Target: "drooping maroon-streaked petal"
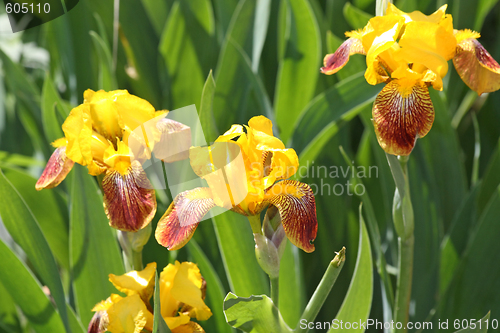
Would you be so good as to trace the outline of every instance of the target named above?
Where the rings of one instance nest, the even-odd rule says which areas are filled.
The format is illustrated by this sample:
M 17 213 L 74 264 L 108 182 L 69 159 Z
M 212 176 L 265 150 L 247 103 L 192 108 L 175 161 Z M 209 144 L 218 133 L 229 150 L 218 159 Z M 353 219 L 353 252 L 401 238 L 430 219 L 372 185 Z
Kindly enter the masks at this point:
M 280 213 L 282 225 L 289 240 L 296 246 L 309 253 L 315 250 L 313 243 L 317 234 L 317 223 L 315 199 L 313 192 L 307 184 L 292 180 L 285 180 L 275 184 L 266 191 L 265 196 L 265 201 L 276 207 Z
M 210 189 L 200 187 L 180 193 L 176 197 L 158 223 L 155 233 L 156 240 L 162 245 L 170 250 L 175 250 L 183 247 L 191 238 L 199 223 L 208 211 L 216 205 L 212 197 L 212 193 Z
M 125 174 L 112 170 L 108 170 L 102 182 L 102 186 L 104 194 L 104 209 L 112 227 L 124 231 L 137 231 L 147 226 L 155 215 L 156 209 L 156 200 L 155 193 L 142 167 L 138 161 L 133 161 Z
M 74 162 L 66 156 L 66 146 L 61 146 L 56 149 L 51 156 L 42 174 L 38 180 L 35 187 L 37 191 L 47 188 L 51 188 L 55 187 L 61 183 L 65 178 L 72 168 L 74 164 Z
M 500 66 L 480 43 L 474 38 L 469 38 L 461 41 L 457 46 L 457 52 L 453 60 L 454 65 L 462 80 L 466 83 L 468 87 L 475 91 L 480 95 L 484 93 L 492 92 L 500 89 Z
M 413 84 L 399 80 L 393 80 L 384 87 L 375 100 L 372 111 L 373 121 L 378 141 L 380 145 L 387 153 L 395 155 L 409 155 L 414 147 L 416 139 L 423 137 L 428 133 L 432 126 L 434 119 L 434 109 L 426 84 L 417 82 Z
M 354 54 L 362 54 L 367 55 L 363 47 L 361 40 L 357 38 L 351 37 L 344 42 L 333 54 L 328 54 L 325 56 L 323 61 L 324 65 L 321 69 L 322 73 L 329 75 L 333 74 L 337 72 L 346 65 L 348 61 L 350 56 Z
M 103 333 L 107 331 L 107 327 L 109 323 L 109 319 L 106 311 L 97 311 L 92 318 L 88 326 L 88 333 Z

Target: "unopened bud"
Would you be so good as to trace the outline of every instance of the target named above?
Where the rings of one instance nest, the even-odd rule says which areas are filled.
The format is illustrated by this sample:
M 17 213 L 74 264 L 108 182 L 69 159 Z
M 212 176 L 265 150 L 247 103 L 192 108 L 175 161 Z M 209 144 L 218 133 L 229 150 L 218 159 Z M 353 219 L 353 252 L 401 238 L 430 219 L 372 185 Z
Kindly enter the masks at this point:
M 280 261 L 286 246 L 286 234 L 281 223 L 281 218 L 279 212 L 274 206 L 270 206 L 265 216 L 262 228 L 263 234 L 254 233 L 256 257 L 261 267 L 271 278 L 275 278 L 279 276 Z

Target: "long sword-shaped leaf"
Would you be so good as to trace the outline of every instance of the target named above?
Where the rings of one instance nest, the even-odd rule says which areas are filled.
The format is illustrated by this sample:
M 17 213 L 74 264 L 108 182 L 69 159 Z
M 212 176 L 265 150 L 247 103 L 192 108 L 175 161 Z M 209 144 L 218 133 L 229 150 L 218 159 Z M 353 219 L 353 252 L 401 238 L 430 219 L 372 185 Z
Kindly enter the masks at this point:
M 27 255 L 34 268 L 41 278 L 43 283 L 49 288 L 56 304 L 59 312 L 67 330 L 70 331 L 68 321 L 64 291 L 61 280 L 58 273 L 58 268 L 54 257 L 36 219 L 17 190 L 11 184 L 0 169 L 0 196 L 3 198 L 0 201 L 0 215 L 5 226 L 16 243 L 20 245 Z

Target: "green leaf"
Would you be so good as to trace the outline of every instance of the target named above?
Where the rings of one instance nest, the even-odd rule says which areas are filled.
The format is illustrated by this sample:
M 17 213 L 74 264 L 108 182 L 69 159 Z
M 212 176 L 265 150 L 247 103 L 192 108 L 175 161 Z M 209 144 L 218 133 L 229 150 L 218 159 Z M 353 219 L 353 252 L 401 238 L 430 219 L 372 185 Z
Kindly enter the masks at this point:
M 269 292 L 269 283 L 267 277 L 257 262 L 255 255 L 253 235 L 251 230 L 249 221 L 243 216 L 229 211 L 214 217 L 214 226 L 220 250 L 230 287 L 233 292 L 243 296 L 250 296 Z
M 58 268 L 54 257 L 38 223 L 24 200 L 16 189 L 12 185 L 0 169 L 0 196 L 3 198 L 0 201 L 0 215 L 5 226 L 16 243 L 20 245 L 28 257 L 35 270 L 39 275 L 42 281 L 50 290 L 66 328 L 69 326 L 63 287 L 58 272 Z
M 199 117 L 201 126 L 207 143 L 209 144 L 213 142 L 218 138 L 219 132 L 216 125 L 213 113 L 213 101 L 215 89 L 215 82 L 212 75 L 212 71 L 211 70 L 204 85 L 202 94 L 200 107 L 199 112 Z M 195 142 L 199 142 L 196 139 Z
M 340 322 L 364 322 L 368 319 L 371 307 L 373 292 L 373 273 L 372 269 L 373 265 L 369 237 L 362 214 L 360 205 L 360 222 L 359 245 L 355 270 L 348 290 L 341 307 L 335 318 Z M 350 331 L 361 332 L 365 329 L 360 328 Z M 332 328 L 328 332 L 333 332 L 336 330 Z
M 346 20 L 353 29 L 361 29 L 366 26 L 368 22 L 373 16 L 365 12 L 354 6 L 350 2 L 346 2 L 343 8 L 343 13 Z
M 495 193 L 481 217 L 475 229 L 471 232 L 472 236 L 468 244 L 464 255 L 460 262 L 446 295 L 443 300 L 438 318 L 447 318 L 460 320 L 481 317 L 485 313 L 489 311 L 496 313 L 500 312 L 500 305 L 498 294 L 491 291 L 500 287 L 500 266 L 491 263 L 496 262 L 500 247 L 498 240 L 498 234 L 500 234 L 500 225 L 497 220 L 500 215 L 500 186 Z
M 206 331 L 222 333 L 226 332 L 229 333 L 234 331 L 231 327 L 227 325 L 223 311 L 223 300 L 225 293 L 226 293 L 218 276 L 212 264 L 194 239 L 191 239 L 187 245 L 189 252 L 193 259 L 192 259 L 198 266 L 202 275 L 207 282 L 206 297 L 205 301 L 214 315 L 207 322 L 202 325 Z M 208 325 L 213 322 L 211 326 Z
M 83 325 L 80 318 L 77 317 L 72 307 L 68 304 L 67 303 L 67 308 L 69 323 L 70 328 L 72 333 L 87 333 L 87 330 Z
M 21 331 L 21 326 L 16 305 L 13 299 L 9 293 L 9 289 L 6 288 L 1 281 L 2 278 L 0 273 L 0 295 L 2 295 L 2 302 L 0 302 L 0 332 L 17 332 Z M 0 241 L 1 239 L 4 237 L 0 237 Z
M 238 45 L 247 55 L 252 53 L 252 43 L 253 31 L 252 27 L 254 20 L 255 8 L 256 2 L 252 0 L 241 0 L 235 10 L 221 49 L 215 73 L 216 88 L 215 92 L 213 108 L 215 118 L 218 128 L 224 131 L 230 128 L 233 123 L 246 123 L 249 119 L 245 119 L 248 96 L 248 92 L 250 84 L 245 72 L 241 70 L 242 62 L 239 51 L 234 45 Z
M 263 47 L 266 39 L 270 13 L 271 9 L 271 0 L 257 0 L 253 34 L 252 66 L 252 70 L 256 73 L 258 72 L 260 59 Z
M 90 31 L 89 33 L 92 39 L 94 46 L 97 51 L 99 62 L 98 88 L 107 91 L 116 90 L 118 87 L 115 76 L 114 77 L 112 66 L 112 58 L 111 53 L 105 41 L 94 31 Z
M 292 140 L 294 147 L 299 154 L 300 161 L 300 165 L 306 165 L 308 161 L 313 161 L 317 158 L 331 138 L 336 134 L 343 125 L 352 119 L 366 108 L 370 108 L 373 101 L 380 90 L 380 87 L 371 86 L 367 84 L 361 72 L 360 74 L 340 82 L 315 98 L 304 110 L 294 131 Z
M 124 273 L 124 268 L 114 230 L 109 227 L 107 218 L 103 209 L 102 197 L 94 181 L 87 173 L 85 168 L 76 164 L 73 170 L 73 180 L 71 189 L 70 210 L 70 262 L 72 273 L 76 310 L 84 325 L 89 323 L 93 315 L 91 311 L 94 305 L 110 296 L 112 292 L 116 294 L 116 290 L 108 280 L 108 275 L 111 273 L 119 275 Z
M 170 98 L 170 107 L 174 109 L 193 104 L 199 105 L 199 98 L 202 94 L 205 78 L 215 63 L 215 29 L 212 8 L 209 0 L 193 0 L 191 1 L 176 1 L 172 7 L 161 40 L 159 49 L 164 59 L 169 78 Z
M 2 270 L 0 274 L 0 281 L 6 288 L 29 322 L 37 333 L 55 333 L 66 332 L 60 316 L 56 309 L 42 289 L 42 287 L 33 274 L 5 243 L 0 238 L 0 255 L 2 259 Z
M 157 51 L 159 42 L 152 23 L 149 19 L 141 1 L 133 0 L 122 0 L 120 3 L 120 13 L 119 17 L 120 25 L 120 40 L 125 52 L 127 59 L 128 68 L 127 72 L 129 81 L 131 85 L 135 95 L 145 99 L 158 109 L 161 104 L 161 97 L 162 95 L 159 77 L 158 62 L 159 60 Z M 131 24 L 131 22 L 140 22 L 140 24 Z M 103 15 L 104 22 L 106 20 Z
M 41 101 L 42 119 L 45 136 L 50 143 L 64 136 L 61 126 L 57 118 L 56 107 L 58 104 L 60 109 L 61 106 L 60 98 L 48 73 L 47 74 L 43 84 Z
M 0 166 L 21 167 L 30 167 L 35 166 L 40 167 L 44 167 L 45 163 L 39 160 L 34 159 L 34 158 L 23 155 L 11 153 L 6 151 L 0 151 Z
M 171 331 L 167 325 L 165 321 L 161 315 L 161 301 L 159 281 L 158 273 L 156 271 L 155 274 L 155 283 L 154 306 L 154 313 L 155 313 L 152 333 L 171 333 Z
M 491 323 L 489 319 L 490 317 L 490 312 L 489 312 L 480 320 L 467 320 L 468 322 L 469 328 L 461 329 L 463 330 L 456 331 L 456 333 L 462 332 L 463 333 L 486 333 L 491 325 Z M 471 327 L 471 326 L 475 327 L 474 329 L 469 327 Z M 462 322 L 461 320 L 461 324 L 462 326 Z
M 248 298 L 239 297 L 232 293 L 229 293 L 224 300 L 224 311 L 228 324 L 245 332 L 259 333 L 270 332 L 292 332 L 284 322 L 278 310 L 275 306 L 270 298 L 266 295 L 252 296 Z
M 282 42 L 278 45 L 284 45 L 284 53 L 279 65 L 274 102 L 277 120 L 282 140 L 287 143 L 293 133 L 293 129 L 296 124 L 303 109 L 313 97 L 319 72 L 319 67 L 321 55 L 321 45 L 318 25 L 312 9 L 307 0 L 282 0 L 286 2 L 281 6 L 281 10 L 287 12 L 279 15 L 285 17 L 286 23 L 280 37 Z
M 145 0 L 141 0 L 144 7 L 149 18 L 153 25 L 158 36 L 160 35 L 163 30 L 168 17 L 169 8 L 171 5 L 172 0 L 167 1 Z
M 295 327 L 305 307 L 305 283 L 302 271 L 302 266 L 299 249 L 288 242 L 285 249 L 283 256 L 280 263 L 279 286 L 279 308 L 285 322 L 291 327 Z
M 24 200 L 36 219 L 55 257 L 62 266 L 67 269 L 69 268 L 69 255 L 68 251 L 69 245 L 69 229 L 67 203 L 61 196 L 58 189 L 49 189 L 41 191 L 35 191 L 36 179 L 25 173 L 19 170 L 10 168 L 4 168 L 3 171 L 6 177 L 17 190 L 19 193 L 23 193 Z
M 473 28 L 476 31 L 481 31 L 482 29 L 483 24 L 487 15 L 490 13 L 493 8 L 498 2 L 498 0 L 479 0 L 477 9 L 476 16 Z

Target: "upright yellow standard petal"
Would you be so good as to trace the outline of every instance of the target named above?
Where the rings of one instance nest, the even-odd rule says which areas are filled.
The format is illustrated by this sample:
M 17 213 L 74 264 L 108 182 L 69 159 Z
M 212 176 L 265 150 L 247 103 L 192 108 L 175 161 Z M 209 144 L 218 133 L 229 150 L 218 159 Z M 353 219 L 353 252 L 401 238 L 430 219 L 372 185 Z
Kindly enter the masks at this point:
M 113 274 L 109 274 L 109 279 L 116 288 L 120 291 L 124 293 L 129 296 L 136 294 L 138 294 L 145 303 L 148 303 L 153 293 L 155 281 L 156 264 L 157 263 L 153 262 L 148 264 L 144 270 L 140 271 L 136 271 L 134 270 L 122 275 L 118 276 Z
M 171 295 L 177 300 L 192 308 L 189 312 L 198 320 L 206 320 L 212 316 L 212 312 L 204 302 L 202 296 L 202 288 L 203 280 L 199 269 L 196 264 L 188 262 L 183 262 L 178 268 L 178 270 L 173 282 L 173 286 L 171 290 Z

